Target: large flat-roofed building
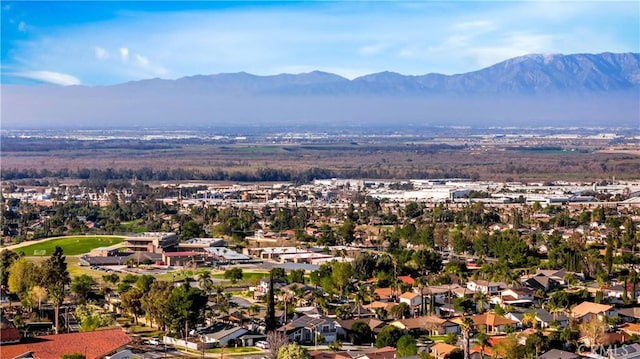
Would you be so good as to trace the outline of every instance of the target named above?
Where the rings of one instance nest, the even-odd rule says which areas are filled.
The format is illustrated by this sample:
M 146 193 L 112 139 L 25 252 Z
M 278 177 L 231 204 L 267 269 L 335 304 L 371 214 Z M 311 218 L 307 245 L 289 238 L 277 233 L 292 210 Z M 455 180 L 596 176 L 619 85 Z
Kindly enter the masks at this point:
M 124 243 L 124 247 L 129 251 L 136 252 L 140 252 L 161 253 L 165 251 L 173 251 L 177 246 L 179 241 L 177 236 L 175 233 L 167 232 L 145 232 L 135 236 L 127 237 Z
M 207 248 L 222 247 L 226 247 L 227 243 L 221 238 L 193 238 L 182 242 L 178 244 L 178 251 L 189 251 L 204 252 Z

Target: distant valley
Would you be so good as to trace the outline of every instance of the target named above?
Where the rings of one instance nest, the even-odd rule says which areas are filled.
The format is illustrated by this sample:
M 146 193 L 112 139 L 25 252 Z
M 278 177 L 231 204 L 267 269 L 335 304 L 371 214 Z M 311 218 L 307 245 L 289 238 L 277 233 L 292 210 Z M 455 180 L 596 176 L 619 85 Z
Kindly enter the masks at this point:
M 514 58 L 477 71 L 454 75 L 430 74 L 419 76 L 407 76 L 391 72 L 372 74 L 351 80 L 325 72 L 260 76 L 243 73 L 192 76 L 173 80 L 152 79 L 109 86 L 30 86 L 2 85 L 2 127 L 7 128 L 93 128 L 164 127 L 183 128 L 240 125 L 294 125 L 355 127 L 394 124 L 398 127 L 452 125 L 477 127 L 498 126 L 528 127 L 532 126 L 630 128 L 638 128 L 640 121 L 640 53 L 549 55 L 530 55 Z

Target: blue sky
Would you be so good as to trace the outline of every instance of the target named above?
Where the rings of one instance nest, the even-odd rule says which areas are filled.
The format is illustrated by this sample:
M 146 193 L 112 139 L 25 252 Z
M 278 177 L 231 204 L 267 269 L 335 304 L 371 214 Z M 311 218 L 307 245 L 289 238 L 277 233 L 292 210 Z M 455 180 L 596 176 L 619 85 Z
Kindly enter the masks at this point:
M 260 75 L 307 72 L 320 69 L 350 78 L 387 70 L 409 75 L 432 73 L 454 74 L 476 70 L 509 58 L 530 53 L 563 53 L 640 52 L 640 1 L 490 1 L 396 1 L 218 2 L 214 1 L 182 2 L 165 1 L 119 2 L 1 1 L 1 83 L 31 84 L 36 83 L 106 85 L 151 78 L 173 79 L 193 75 L 243 71 Z

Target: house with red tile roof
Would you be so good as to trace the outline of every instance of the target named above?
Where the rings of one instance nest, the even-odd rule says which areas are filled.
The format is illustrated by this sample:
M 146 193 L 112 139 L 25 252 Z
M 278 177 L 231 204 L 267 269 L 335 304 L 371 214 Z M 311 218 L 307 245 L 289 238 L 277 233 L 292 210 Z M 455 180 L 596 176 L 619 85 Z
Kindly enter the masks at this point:
M 415 284 L 415 280 L 410 276 L 406 275 L 407 276 L 398 276 L 398 280 L 399 280 L 403 283 L 408 284 L 413 286 Z
M 70 333 L 55 335 L 49 335 L 22 339 L 20 343 L 12 344 L 3 344 L 0 349 L 0 359 L 11 359 L 29 355 L 34 358 L 43 359 L 59 359 L 63 354 L 79 353 L 83 354 L 88 359 L 98 359 L 122 351 L 125 345 L 131 343 L 131 338 L 121 329 L 117 328 L 88 332 Z

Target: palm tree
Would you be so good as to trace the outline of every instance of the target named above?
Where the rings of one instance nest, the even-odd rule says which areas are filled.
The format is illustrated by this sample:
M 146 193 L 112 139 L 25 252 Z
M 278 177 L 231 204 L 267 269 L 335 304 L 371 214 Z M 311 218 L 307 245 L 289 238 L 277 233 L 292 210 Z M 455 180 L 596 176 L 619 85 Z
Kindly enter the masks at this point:
M 485 358 L 484 357 L 485 348 L 489 346 L 490 346 L 490 344 L 489 337 L 486 331 L 486 326 L 483 325 L 478 328 L 478 333 L 474 336 L 476 341 L 481 347 L 481 359 Z
M 528 313 L 524 313 L 523 317 L 522 322 L 525 325 L 530 325 L 531 327 L 535 329 L 537 327 L 538 321 L 536 314 L 537 313 L 531 312 L 526 312 Z
M 202 290 L 208 295 L 213 290 L 214 286 L 214 284 L 211 278 L 211 272 L 209 271 L 204 271 L 200 273 L 199 280 L 199 284 Z
M 487 294 L 481 291 L 479 291 L 474 294 L 474 299 L 476 302 L 476 307 L 479 313 L 484 313 L 485 309 L 485 306 L 488 300 Z
M 464 359 L 470 359 L 470 334 L 473 329 L 474 324 L 470 317 L 464 317 L 460 323 L 460 329 L 462 333 L 463 339 L 463 343 Z
M 425 300 L 423 291 L 427 284 L 427 277 L 423 276 L 421 276 L 415 279 L 415 285 L 418 287 L 421 300 L 420 313 L 420 315 L 424 315 L 426 310 Z

